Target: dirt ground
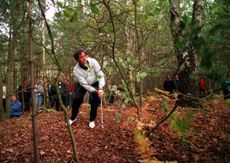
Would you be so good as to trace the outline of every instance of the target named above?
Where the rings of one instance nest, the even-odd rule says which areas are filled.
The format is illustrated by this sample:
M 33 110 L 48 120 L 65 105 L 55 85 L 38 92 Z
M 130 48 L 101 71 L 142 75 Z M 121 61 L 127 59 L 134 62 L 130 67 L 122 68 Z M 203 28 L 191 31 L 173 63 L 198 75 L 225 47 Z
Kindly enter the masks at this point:
M 201 110 L 194 110 L 193 117 L 189 123 L 189 128 L 182 134 L 172 129 L 170 119 L 166 121 L 152 133 L 149 129 L 143 132 L 150 136 L 151 143 L 150 147 L 154 152 L 153 158 L 162 161 L 195 162 L 230 162 L 230 105 L 223 102 L 211 102 L 207 102 Z M 137 150 L 137 144 L 135 143 L 133 134 L 136 127 L 136 116 L 137 112 L 134 107 L 128 107 L 121 109 L 118 105 L 108 106 L 103 106 L 104 124 L 104 128 L 101 127 L 100 120 L 100 110 L 98 110 L 98 114 L 96 122 L 96 127 L 90 130 L 88 126 L 89 112 L 88 106 L 84 105 L 81 109 L 76 122 L 72 126 L 74 134 L 76 139 L 78 155 L 80 162 L 109 162 L 115 162 L 119 163 L 128 162 L 132 163 L 137 162 L 141 162 Z M 54 162 L 59 163 L 68 162 L 72 162 L 72 152 L 71 143 L 64 118 L 63 112 L 43 111 L 37 115 L 38 134 L 39 132 L 39 154 L 41 162 L 47 163 Z M 33 162 L 33 153 L 32 132 L 31 113 L 25 113 L 19 118 L 11 118 L 0 123 L 0 162 L 19 162 L 17 163 Z M 167 107 L 163 107 L 163 103 L 148 97 L 141 111 L 141 121 L 146 124 L 154 122 L 157 123 L 160 119 L 166 115 L 173 103 Z M 176 112 L 176 118 L 184 117 L 185 112 L 192 111 L 192 108 L 178 108 Z M 164 110 L 163 108 L 169 108 Z

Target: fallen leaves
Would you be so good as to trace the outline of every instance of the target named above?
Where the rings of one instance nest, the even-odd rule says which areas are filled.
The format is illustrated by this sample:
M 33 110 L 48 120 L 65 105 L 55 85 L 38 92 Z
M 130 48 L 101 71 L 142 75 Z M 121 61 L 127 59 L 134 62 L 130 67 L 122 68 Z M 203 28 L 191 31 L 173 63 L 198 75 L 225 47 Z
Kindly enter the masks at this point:
M 154 161 L 150 159 L 140 160 L 136 150 L 137 144 L 134 143 L 133 135 L 133 131 L 138 125 L 140 130 L 147 128 L 153 128 L 156 124 L 165 114 L 167 110 L 161 111 L 162 106 L 162 101 L 152 95 L 147 100 L 141 111 L 141 122 L 136 122 L 136 108 L 126 108 L 122 110 L 120 118 L 120 123 L 116 123 L 116 119 L 113 119 L 120 109 L 114 105 L 109 108 L 104 108 L 104 128 L 100 128 L 100 111 L 98 114 L 96 126 L 93 130 L 88 128 L 88 119 L 89 117 L 88 106 L 84 105 L 78 116 L 77 122 L 72 125 L 73 130 L 77 144 L 77 149 L 79 156 L 80 162 L 139 162 L 137 161 L 149 162 Z M 215 159 L 220 162 L 229 161 L 229 137 L 230 125 L 229 121 L 230 113 L 229 106 L 215 101 L 210 104 L 207 103 L 208 106 L 215 106 L 208 108 L 208 112 L 198 112 L 190 124 L 191 128 L 187 133 L 185 141 L 188 146 L 187 150 L 182 143 L 182 138 L 168 128 L 170 122 L 166 121 L 153 133 L 149 143 L 150 147 L 154 150 L 154 154 L 153 158 L 164 161 L 169 160 L 177 160 L 180 162 L 215 162 Z M 38 115 L 39 147 L 39 153 L 41 162 L 72 162 L 72 146 L 64 120 L 62 112 L 57 112 L 49 111 L 47 112 L 42 112 Z M 33 162 L 32 132 L 31 125 L 31 115 L 26 113 L 21 117 L 17 119 L 9 119 L 0 123 L 0 162 Z M 178 108 L 181 112 L 178 116 L 183 116 L 182 108 Z M 174 101 L 170 100 L 168 105 L 173 105 Z

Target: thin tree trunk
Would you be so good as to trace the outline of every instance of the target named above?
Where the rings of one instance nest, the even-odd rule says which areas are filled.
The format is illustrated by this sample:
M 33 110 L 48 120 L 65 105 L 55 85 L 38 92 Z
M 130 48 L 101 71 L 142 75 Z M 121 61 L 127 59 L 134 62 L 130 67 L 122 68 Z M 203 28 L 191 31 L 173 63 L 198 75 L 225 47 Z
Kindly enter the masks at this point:
M 58 87 L 56 86 L 57 93 L 58 97 L 58 101 L 60 102 L 61 108 L 62 108 L 64 112 L 65 122 L 68 123 L 68 132 L 69 132 L 72 144 L 73 151 L 73 155 L 74 161 L 79 162 L 78 154 L 77 153 L 76 140 L 75 140 L 73 132 L 71 127 L 69 123 L 68 122 L 68 115 L 65 107 L 64 106 L 62 101 L 61 98 L 60 92 Z M 49 25 L 46 19 L 45 13 L 44 13 L 42 5 L 40 0 L 37 0 L 38 2 L 39 7 L 43 18 L 45 22 L 46 27 L 48 31 L 48 34 L 50 38 L 51 44 L 51 51 L 54 58 L 54 61 L 58 67 L 59 72 L 58 70 L 57 79 L 60 74 L 61 68 L 61 67 L 56 57 L 55 52 L 53 38 L 51 30 Z M 57 85 L 57 83 L 54 84 Z
M 136 40 L 136 56 L 138 56 L 138 67 L 139 75 L 138 79 L 139 77 L 138 85 L 139 89 L 138 87 L 139 95 L 139 107 L 137 108 L 137 112 L 138 118 L 140 121 L 140 116 L 142 104 L 142 81 L 140 73 L 141 73 L 141 65 L 142 63 L 141 50 L 139 36 L 137 24 L 137 1 L 135 0 L 133 1 L 134 5 L 134 24 L 135 28 Z
M 105 0 L 102 1 L 103 4 L 106 8 L 109 14 L 109 17 L 111 21 L 112 28 L 113 34 L 112 49 L 112 58 L 118 70 L 118 71 L 122 78 L 130 95 L 131 98 L 134 103 L 135 107 L 136 105 L 137 110 L 139 109 L 139 105 L 138 105 L 136 100 L 135 99 L 133 94 L 125 77 L 121 70 L 115 57 L 115 52 L 116 38 L 117 34 L 116 36 L 116 30 L 114 21 L 112 12 L 110 6 L 109 2 L 108 2 Z
M 41 21 L 42 42 L 43 47 L 42 48 L 42 75 L 43 79 L 44 83 L 43 81 L 44 93 L 44 105 L 47 109 L 48 107 L 47 102 L 48 100 L 46 92 L 46 84 L 45 80 L 47 79 L 45 79 L 46 73 L 46 66 L 45 68 L 46 62 L 46 53 L 44 45 L 45 47 L 45 21 L 43 18 Z M 43 2 L 45 7 L 46 1 L 46 0 L 43 0 Z
M 2 75 L 0 75 L 0 95 L 1 99 L 0 104 L 0 122 L 4 120 L 4 115 L 3 102 L 2 98 L 3 94 L 3 90 L 2 92 L 3 88 L 2 90 L 3 85 L 2 80 L 3 82 L 2 78 Z M 0 66 L 0 70 L 2 68 L 1 64 Z
M 34 156 L 34 161 L 35 163 L 39 163 L 40 162 L 39 158 L 38 145 L 38 135 L 36 117 L 36 110 L 34 102 L 34 66 L 33 55 L 33 51 L 32 32 L 32 2 L 33 1 L 29 0 L 28 5 L 28 10 L 29 28 L 29 53 L 30 65 L 30 69 L 31 75 L 30 73 L 31 79 L 31 95 L 32 113 L 32 122 L 33 138 Z
M 14 30 L 14 19 L 15 19 L 13 11 L 11 11 L 11 17 L 10 24 L 9 37 L 8 48 L 7 65 L 6 82 L 7 91 L 6 92 L 6 106 L 8 114 L 9 112 L 9 96 L 11 91 L 12 93 L 13 87 L 13 82 L 12 80 L 14 63 L 13 62 L 14 56 L 15 44 L 16 44 L 15 40 L 16 40 L 15 36 L 15 32 L 13 32 Z M 13 10 L 12 8 L 11 10 Z
M 62 101 L 62 100 L 59 88 L 57 82 L 55 85 L 57 92 L 58 99 L 57 99 L 59 103 L 60 106 L 64 112 L 64 115 L 65 121 L 67 124 L 67 128 L 70 135 L 71 141 L 72 142 L 73 156 L 74 161 L 79 162 L 79 158 L 77 153 L 76 142 L 75 140 L 73 131 L 71 126 L 68 122 L 68 114 L 67 110 Z

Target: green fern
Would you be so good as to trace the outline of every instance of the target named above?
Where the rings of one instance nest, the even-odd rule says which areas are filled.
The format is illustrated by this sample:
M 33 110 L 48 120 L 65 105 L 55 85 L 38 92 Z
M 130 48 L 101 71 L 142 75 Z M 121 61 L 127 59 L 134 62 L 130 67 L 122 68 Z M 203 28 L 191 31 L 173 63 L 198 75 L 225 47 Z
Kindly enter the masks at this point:
M 175 119 L 173 120 L 172 121 L 172 125 L 173 129 L 175 129 L 179 131 L 179 133 L 183 135 L 189 128 L 188 123 L 186 121 L 182 120 L 179 120 Z
M 189 124 L 192 119 L 193 119 L 195 112 L 188 112 L 182 119 L 178 119 L 174 116 L 176 115 L 172 115 L 170 119 L 171 119 L 171 128 L 174 130 L 178 131 L 180 135 L 184 135 L 186 131 L 188 131 L 190 129 Z
M 182 139 L 182 144 L 185 149 L 188 149 L 189 148 L 189 144 L 188 141 L 189 143 L 189 138 L 187 137 L 186 137 Z

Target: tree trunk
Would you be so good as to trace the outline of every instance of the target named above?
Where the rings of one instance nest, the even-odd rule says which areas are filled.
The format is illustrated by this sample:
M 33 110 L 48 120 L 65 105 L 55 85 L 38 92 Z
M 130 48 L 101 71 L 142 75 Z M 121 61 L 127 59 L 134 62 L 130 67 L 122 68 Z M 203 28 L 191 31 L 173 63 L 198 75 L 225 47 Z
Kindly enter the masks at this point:
M 2 88 L 3 86 L 2 79 L 2 75 L 0 75 L 0 91 L 1 89 L 0 94 L 1 99 L 0 104 L 0 122 L 4 120 L 4 115 L 3 102 L 2 98 L 3 94 Z M 0 64 L 0 69 L 2 67 Z
M 14 54 L 15 48 L 16 43 L 15 20 L 17 17 L 16 18 L 13 11 L 14 9 L 12 6 L 11 10 L 10 21 L 9 37 L 8 48 L 7 65 L 6 82 L 7 91 L 6 92 L 6 104 L 7 112 L 9 112 L 9 95 L 12 94 L 13 90 L 13 81 L 12 79 L 13 75 L 14 61 L 13 63 L 14 58 Z
M 28 10 L 29 28 L 29 57 L 30 61 L 31 83 L 31 96 L 32 114 L 32 122 L 33 138 L 34 156 L 34 161 L 35 163 L 39 163 L 40 162 L 39 158 L 38 147 L 38 133 L 37 129 L 36 114 L 36 110 L 34 102 L 34 68 L 33 51 L 32 32 L 32 1 L 29 1 L 28 4 Z
M 135 0 L 133 1 L 134 5 L 134 24 L 135 28 L 136 40 L 135 39 L 136 45 L 136 56 L 138 56 L 138 64 L 139 78 L 138 76 L 139 80 L 138 82 L 137 80 L 138 85 L 139 95 L 139 108 L 138 106 L 137 110 L 138 119 L 140 119 L 140 116 L 142 104 L 142 80 L 140 75 L 141 71 L 141 66 L 142 68 L 141 64 L 142 64 L 141 50 L 139 36 L 137 24 L 137 1 Z
M 184 33 L 185 25 L 181 19 L 180 14 L 180 1 L 178 0 L 169 0 L 170 6 L 171 21 L 170 25 L 171 31 L 173 38 L 175 53 L 177 56 L 178 64 L 178 68 L 177 73 L 179 77 L 180 81 L 180 85 L 178 86 L 178 90 L 183 93 L 187 93 L 192 92 L 190 76 L 192 72 L 196 69 L 196 52 L 193 46 L 198 37 L 198 35 L 202 26 L 204 5 L 205 0 L 194 0 L 193 13 L 192 21 L 190 26 L 191 28 L 189 35 L 191 36 L 190 38 L 186 40 L 185 36 L 183 35 Z
M 42 76 L 43 80 L 44 94 L 44 105 L 47 109 L 48 107 L 48 100 L 47 100 L 48 98 L 46 93 L 44 92 L 48 91 L 46 89 L 46 81 L 45 83 L 46 78 L 45 80 L 46 74 L 46 66 L 45 68 L 46 62 L 45 63 L 46 59 L 46 54 L 45 47 L 42 47 Z M 41 21 L 42 42 L 42 45 L 45 46 L 45 21 L 43 18 Z M 42 6 L 45 6 L 46 2 L 46 0 L 43 0 L 43 4 L 45 4 Z

